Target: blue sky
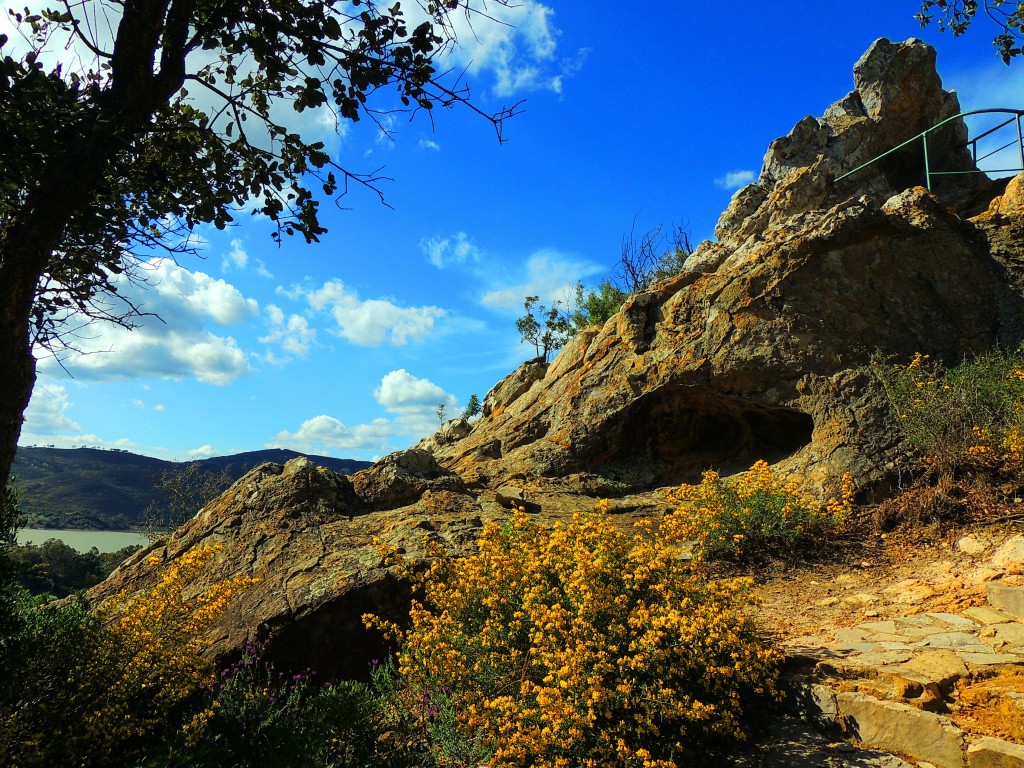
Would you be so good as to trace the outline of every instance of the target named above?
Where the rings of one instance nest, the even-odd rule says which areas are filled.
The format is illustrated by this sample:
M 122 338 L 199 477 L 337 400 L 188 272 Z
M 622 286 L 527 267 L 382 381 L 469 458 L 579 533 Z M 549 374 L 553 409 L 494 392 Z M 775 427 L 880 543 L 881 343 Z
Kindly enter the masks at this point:
M 1006 67 L 995 55 L 984 19 L 960 40 L 917 25 L 915 0 L 760 3 L 634 3 L 613 14 L 595 14 L 593 4 L 521 0 L 515 9 L 490 8 L 511 25 L 478 23 L 450 64 L 466 68 L 476 102 L 487 111 L 525 98 L 524 111 L 505 126 L 506 143 L 500 146 L 490 125 L 466 109 L 440 112 L 434 122 L 395 115 L 386 135 L 368 120 L 334 133 L 329 115 L 306 115 L 298 125 L 308 136 L 324 138 L 337 162 L 354 172 L 376 171 L 394 179 L 381 187 L 390 208 L 362 189 L 322 208 L 329 231 L 318 246 L 290 238 L 275 246 L 269 222 L 242 213 L 227 231 L 200 228 L 201 258 L 151 262 L 147 269 L 148 289 L 127 288 L 153 317 L 131 332 L 94 324 L 78 345 L 92 354 L 40 360 L 39 377 L 23 432 L 22 445 L 100 446 L 180 460 L 279 446 L 316 454 L 371 459 L 407 446 L 437 428 L 436 404 L 454 414 L 534 353 L 514 330 L 526 294 L 558 299 L 578 279 L 591 286 L 609 275 L 625 233 L 682 223 L 695 243 L 713 236 L 713 226 L 736 188 L 757 176 L 767 144 L 808 114 L 817 115 L 852 89 L 852 65 L 876 37 L 922 38 L 936 47 L 943 84 L 959 91 L 963 108 L 1024 105 L 1024 63 Z

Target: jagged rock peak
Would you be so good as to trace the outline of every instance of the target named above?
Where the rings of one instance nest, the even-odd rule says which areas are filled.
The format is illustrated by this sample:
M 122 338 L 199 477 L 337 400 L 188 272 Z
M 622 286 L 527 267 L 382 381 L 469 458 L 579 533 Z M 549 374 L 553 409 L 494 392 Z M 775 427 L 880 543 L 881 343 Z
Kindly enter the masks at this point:
M 925 183 L 923 148 L 916 143 L 843 180 L 835 180 L 942 121 L 960 114 L 956 93 L 945 91 L 935 67 L 935 50 L 916 38 L 897 44 L 883 38 L 875 41 L 854 66 L 854 90 L 828 108 L 821 118 L 806 116 L 798 122 L 789 134 L 770 143 L 758 181 L 738 191 L 714 229 L 719 245 L 736 248 L 793 213 L 836 204 L 850 197 L 867 196 L 879 203 L 904 189 Z M 931 168 L 952 171 L 974 170 L 975 166 L 965 145 L 967 130 L 962 120 L 955 120 L 928 138 Z M 983 175 L 946 177 L 932 187 L 947 203 L 963 197 L 964 193 L 987 183 Z M 714 243 L 702 244 L 688 266 L 706 270 L 722 262 Z

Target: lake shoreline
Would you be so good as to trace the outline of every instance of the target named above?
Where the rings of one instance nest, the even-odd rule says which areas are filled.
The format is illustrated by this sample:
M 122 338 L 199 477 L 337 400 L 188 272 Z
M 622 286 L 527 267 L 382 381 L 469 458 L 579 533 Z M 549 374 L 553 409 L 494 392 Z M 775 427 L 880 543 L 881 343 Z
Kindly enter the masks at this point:
M 114 552 L 129 546 L 148 546 L 150 541 L 142 531 L 110 531 L 83 529 L 66 529 L 22 528 L 17 531 L 16 538 L 18 545 L 32 544 L 38 546 L 50 539 L 57 539 L 79 552 L 87 552 L 94 548 L 101 552 Z

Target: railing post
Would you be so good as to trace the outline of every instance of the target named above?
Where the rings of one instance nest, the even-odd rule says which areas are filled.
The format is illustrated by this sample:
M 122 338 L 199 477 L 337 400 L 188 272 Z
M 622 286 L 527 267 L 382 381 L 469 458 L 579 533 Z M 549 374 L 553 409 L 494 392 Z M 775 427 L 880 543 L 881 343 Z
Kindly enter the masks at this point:
M 1021 168 L 1024 172 L 1024 135 L 1022 132 L 1021 120 L 1024 115 L 1018 113 L 1017 119 L 1018 147 L 1021 159 Z
M 927 137 L 927 130 L 922 134 L 924 161 L 926 179 L 926 188 L 931 192 L 930 179 L 930 174 Z

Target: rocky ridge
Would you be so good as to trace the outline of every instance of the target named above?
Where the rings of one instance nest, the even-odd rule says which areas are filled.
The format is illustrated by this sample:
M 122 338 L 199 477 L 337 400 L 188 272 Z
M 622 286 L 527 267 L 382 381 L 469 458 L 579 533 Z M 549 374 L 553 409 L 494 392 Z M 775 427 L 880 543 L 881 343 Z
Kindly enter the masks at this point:
M 920 158 L 908 152 L 836 184 L 836 176 L 958 111 L 955 95 L 942 90 L 931 49 L 915 40 L 895 44 L 882 40 L 874 44 L 855 67 L 855 90 L 818 118 L 803 118 L 789 135 L 771 144 L 758 183 L 739 191 L 718 224 L 716 243 L 701 243 L 683 273 L 631 298 L 604 326 L 583 330 L 551 364 L 532 360 L 497 385 L 485 399 L 482 419 L 449 422 L 435 435 L 348 478 L 302 460 L 256 468 L 164 542 L 141 552 L 90 593 L 95 601 L 144 588 L 155 580 L 149 557 L 169 562 L 197 545 L 220 543 L 225 554 L 204 577 L 212 581 L 247 573 L 263 579 L 238 599 L 210 637 L 213 655 L 230 656 L 251 639 L 267 641 L 269 655 L 284 667 L 313 667 L 328 675 L 360 675 L 383 648 L 359 623 L 365 610 L 400 619 L 409 598 L 404 584 L 384 563 L 374 539 L 385 540 L 414 561 L 426 558 L 431 542 L 457 553 L 471 551 L 480 526 L 519 504 L 546 520 L 592 508 L 598 498 L 612 498 L 611 511 L 625 520 L 664 513 L 666 505 L 657 488 L 695 479 L 706 466 L 737 472 L 763 457 L 827 493 L 844 471 L 852 474 L 864 499 L 885 495 L 902 470 L 906 452 L 879 387 L 864 369 L 875 350 L 905 358 L 918 351 L 946 361 L 1024 338 L 1021 233 L 1024 222 L 1024 182 L 996 183 L 975 175 L 933 194 L 916 185 L 923 176 Z M 965 166 L 962 122 L 949 124 L 949 144 L 934 159 L 952 169 Z

